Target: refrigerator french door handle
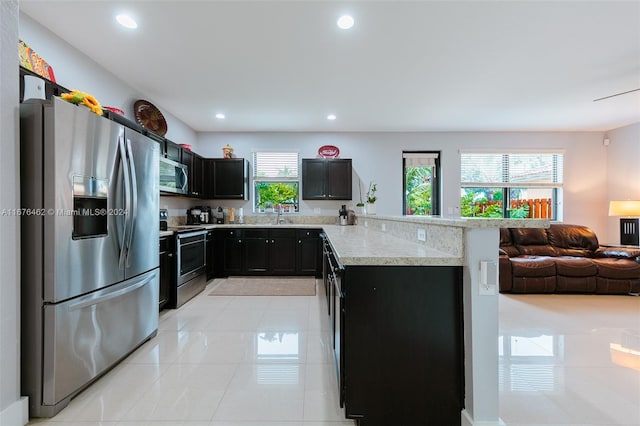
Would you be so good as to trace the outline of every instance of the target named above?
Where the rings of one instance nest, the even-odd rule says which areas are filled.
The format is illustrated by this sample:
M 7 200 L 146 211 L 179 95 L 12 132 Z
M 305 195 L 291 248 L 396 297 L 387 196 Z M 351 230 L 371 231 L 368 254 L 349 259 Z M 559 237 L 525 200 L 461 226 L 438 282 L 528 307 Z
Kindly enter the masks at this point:
M 127 248 L 126 253 L 126 259 L 125 264 L 129 267 L 129 258 L 130 250 L 136 223 L 138 202 L 137 183 L 136 171 L 135 168 L 130 139 L 126 139 L 127 160 L 130 168 L 131 196 L 131 202 L 130 211 L 127 207 L 127 214 L 130 219 L 130 229 L 126 245 Z
M 153 274 L 132 283 L 126 287 L 122 288 L 92 299 L 72 304 L 68 306 L 68 311 L 73 311 L 100 304 L 108 300 L 123 296 L 143 286 L 155 277 Z
M 123 238 L 123 244 L 119 258 L 119 269 L 125 269 L 125 262 L 128 255 L 128 247 L 127 243 L 129 239 L 130 227 L 131 192 L 130 183 L 130 174 L 126 151 L 124 143 L 124 136 L 120 134 L 118 142 L 121 166 L 124 174 L 125 208 Z

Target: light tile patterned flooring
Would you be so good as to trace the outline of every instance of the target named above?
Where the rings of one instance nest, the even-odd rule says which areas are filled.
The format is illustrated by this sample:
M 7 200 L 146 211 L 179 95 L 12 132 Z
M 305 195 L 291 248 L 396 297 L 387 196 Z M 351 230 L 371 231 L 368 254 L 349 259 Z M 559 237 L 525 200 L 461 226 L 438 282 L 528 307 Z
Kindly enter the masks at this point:
M 33 420 L 30 424 L 60 426 L 338 426 L 354 424 L 345 420 L 338 405 L 329 331 L 322 290 L 315 296 L 208 296 L 209 288 L 178 310 L 162 311 L 158 336 L 146 343 L 122 363 L 71 401 L 70 405 L 52 419 Z M 572 425 L 640 425 L 640 371 L 617 364 L 611 360 L 619 344 L 636 345 L 629 359 L 640 365 L 640 298 L 628 296 L 500 295 L 500 416 L 507 426 Z

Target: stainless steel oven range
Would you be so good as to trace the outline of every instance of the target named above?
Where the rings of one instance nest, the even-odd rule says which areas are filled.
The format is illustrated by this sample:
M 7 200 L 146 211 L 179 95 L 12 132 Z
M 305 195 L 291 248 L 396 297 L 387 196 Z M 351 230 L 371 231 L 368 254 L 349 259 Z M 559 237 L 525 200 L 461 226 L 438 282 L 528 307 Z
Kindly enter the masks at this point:
M 206 238 L 207 232 L 205 229 L 197 227 L 186 227 L 184 228 L 174 229 L 176 237 L 176 287 L 173 299 L 175 308 L 179 307 L 198 294 L 206 288 Z

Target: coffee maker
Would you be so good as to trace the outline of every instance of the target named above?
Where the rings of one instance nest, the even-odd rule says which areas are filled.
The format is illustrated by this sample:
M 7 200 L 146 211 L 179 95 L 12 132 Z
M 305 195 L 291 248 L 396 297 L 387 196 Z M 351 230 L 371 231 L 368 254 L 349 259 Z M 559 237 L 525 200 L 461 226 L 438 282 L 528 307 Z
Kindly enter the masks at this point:
M 187 210 L 187 225 L 194 225 L 205 224 L 209 223 L 210 219 L 211 213 L 210 207 L 204 206 L 200 207 L 193 207 Z

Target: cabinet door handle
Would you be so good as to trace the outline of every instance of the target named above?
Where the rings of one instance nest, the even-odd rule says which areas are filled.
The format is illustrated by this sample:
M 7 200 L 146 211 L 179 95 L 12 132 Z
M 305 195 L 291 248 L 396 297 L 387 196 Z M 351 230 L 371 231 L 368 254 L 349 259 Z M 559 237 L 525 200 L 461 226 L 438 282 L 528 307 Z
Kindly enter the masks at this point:
M 273 243 L 275 243 L 275 240 L 270 241 Z
M 301 244 L 301 240 L 299 240 L 298 243 Z
M 237 241 L 240 243 L 242 243 L 242 240 L 240 239 Z
M 269 241 L 268 239 L 264 241 L 266 242 L 264 243 L 267 243 L 268 245 Z
M 166 256 L 171 257 L 173 257 L 173 255 L 174 254 L 170 253 Z

